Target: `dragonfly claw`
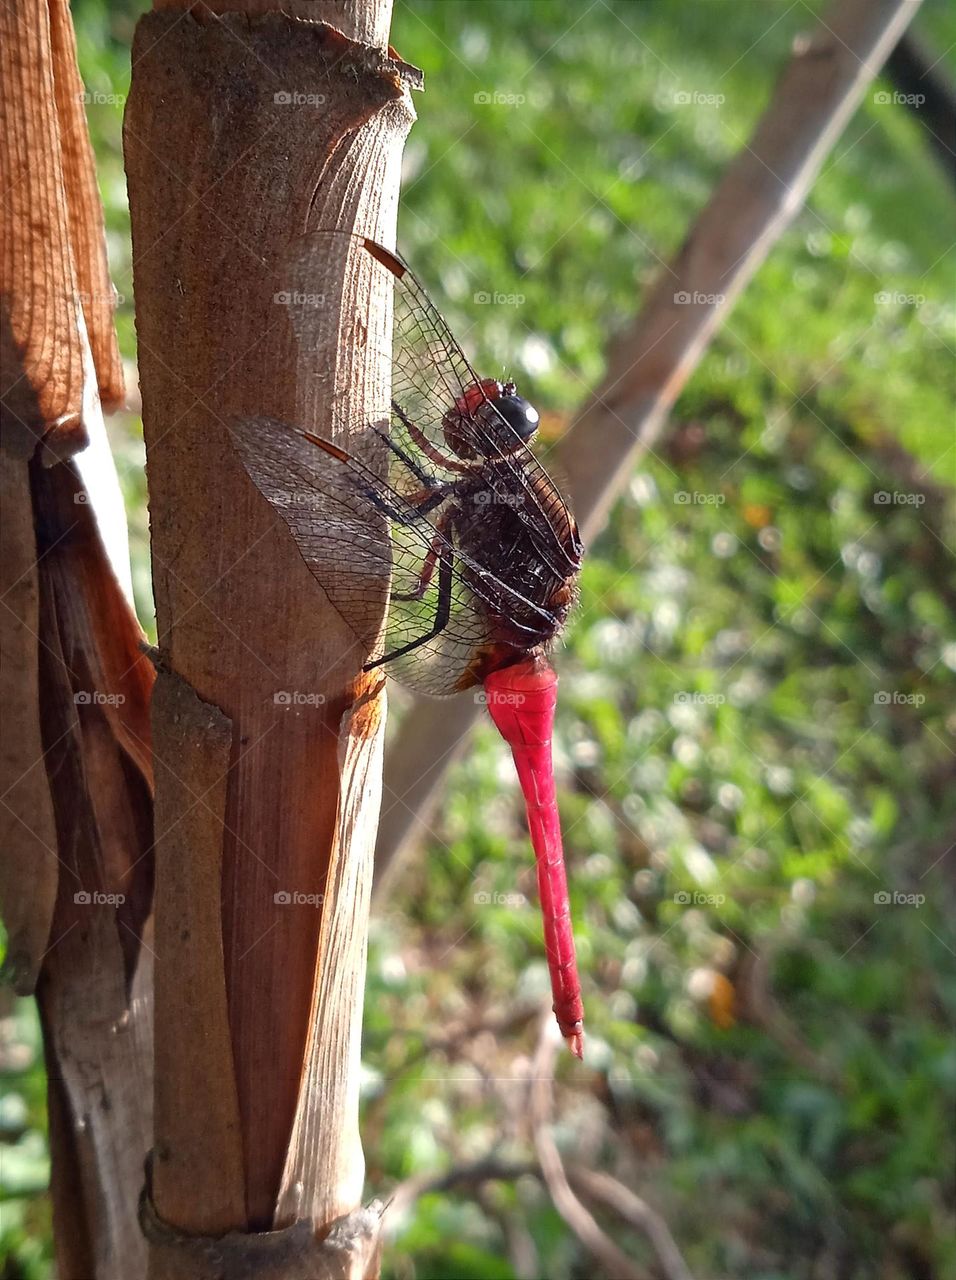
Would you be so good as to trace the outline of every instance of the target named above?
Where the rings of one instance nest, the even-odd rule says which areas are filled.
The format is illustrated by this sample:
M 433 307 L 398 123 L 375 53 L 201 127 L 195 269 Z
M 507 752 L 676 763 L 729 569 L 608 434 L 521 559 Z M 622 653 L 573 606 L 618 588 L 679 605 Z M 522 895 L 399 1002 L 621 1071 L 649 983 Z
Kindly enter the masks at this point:
M 583 1030 L 579 1029 L 565 1035 L 566 1042 L 572 1054 L 580 1060 L 583 1060 Z

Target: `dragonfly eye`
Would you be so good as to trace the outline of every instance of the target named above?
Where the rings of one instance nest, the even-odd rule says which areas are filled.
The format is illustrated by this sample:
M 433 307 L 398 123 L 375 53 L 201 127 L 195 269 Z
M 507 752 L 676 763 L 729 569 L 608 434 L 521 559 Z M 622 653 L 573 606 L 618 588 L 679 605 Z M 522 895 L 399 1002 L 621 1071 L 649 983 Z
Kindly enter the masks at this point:
M 496 410 L 514 430 L 522 441 L 526 442 L 532 438 L 538 429 L 540 418 L 537 410 L 525 399 L 515 394 L 499 396 L 492 402 Z

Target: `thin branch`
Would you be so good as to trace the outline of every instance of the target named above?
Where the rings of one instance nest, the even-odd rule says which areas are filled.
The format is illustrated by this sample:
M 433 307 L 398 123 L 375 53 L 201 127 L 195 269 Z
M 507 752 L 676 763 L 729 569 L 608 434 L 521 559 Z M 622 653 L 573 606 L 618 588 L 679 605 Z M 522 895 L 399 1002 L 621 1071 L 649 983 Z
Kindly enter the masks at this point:
M 616 1280 L 648 1280 L 648 1272 L 634 1264 L 603 1230 L 593 1216 L 572 1191 L 556 1144 L 550 1130 L 553 1098 L 553 1071 L 559 1043 L 550 1013 L 542 1022 L 542 1030 L 533 1066 L 531 1092 L 531 1119 L 535 1146 L 543 1177 L 556 1208 L 570 1229 L 585 1247 Z
M 468 1164 L 456 1166 L 444 1173 L 436 1175 L 424 1174 L 414 1176 L 405 1180 L 396 1187 L 387 1206 L 390 1220 L 394 1221 L 400 1219 L 409 1212 L 417 1201 L 426 1195 L 477 1186 L 492 1181 L 512 1182 L 523 1176 L 539 1174 L 538 1165 L 534 1161 L 516 1162 L 503 1161 L 492 1155 Z
M 628 1224 L 645 1235 L 653 1247 L 667 1280 L 693 1280 L 692 1274 L 687 1267 L 665 1220 L 642 1198 L 608 1174 L 576 1165 L 568 1165 L 565 1169 L 570 1182 L 586 1195 L 603 1203 L 620 1215 Z
M 694 1280 L 663 1218 L 640 1197 L 607 1174 L 574 1164 L 564 1167 L 549 1130 L 553 1089 L 553 1069 L 558 1046 L 549 1012 L 543 1024 L 542 1036 L 532 1070 L 532 1121 L 538 1162 L 505 1161 L 491 1155 L 467 1164 L 456 1166 L 439 1175 L 421 1174 L 403 1181 L 394 1191 L 389 1204 L 391 1222 L 403 1218 L 423 1196 L 463 1188 L 479 1188 L 492 1181 L 512 1182 L 529 1174 L 543 1180 L 561 1214 L 589 1250 L 602 1261 L 616 1280 L 646 1280 L 646 1273 L 638 1269 L 606 1235 L 583 1204 L 575 1196 L 568 1183 L 573 1183 L 582 1193 L 614 1210 L 627 1224 L 647 1237 L 666 1280 Z

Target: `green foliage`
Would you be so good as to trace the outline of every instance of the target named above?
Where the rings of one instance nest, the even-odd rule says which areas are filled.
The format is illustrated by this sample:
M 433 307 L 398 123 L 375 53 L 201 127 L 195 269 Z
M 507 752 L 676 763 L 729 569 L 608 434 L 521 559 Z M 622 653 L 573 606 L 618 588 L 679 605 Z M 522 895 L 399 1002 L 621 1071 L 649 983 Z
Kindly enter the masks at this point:
M 46 1140 L 45 1090 L 39 1025 L 34 1006 L 26 1000 L 15 1001 L 9 992 L 0 992 L 0 1275 L 9 1280 L 45 1280 L 50 1268 L 50 1216 L 45 1191 L 50 1174 Z
M 739 1280 L 940 1276 L 954 1272 L 952 1102 L 956 1089 L 954 937 L 951 923 L 954 617 L 952 194 L 911 114 L 870 94 L 826 164 L 809 201 L 737 304 L 678 404 L 668 434 L 620 502 L 583 573 L 582 603 L 559 659 L 563 695 L 557 756 L 588 1032 L 585 1066 L 560 1062 L 556 1138 L 568 1157 L 611 1172 L 662 1213 L 696 1275 Z M 601 376 L 609 337 L 626 324 L 761 115 L 794 38 L 820 6 L 713 4 L 603 3 L 420 0 L 397 7 L 392 42 L 427 74 L 408 148 L 399 241 L 482 369 L 508 372 L 562 423 Z M 519 1165 L 531 1161 L 527 1092 L 537 1013 L 548 991 L 527 843 L 509 763 L 492 730 L 482 729 L 453 775 L 427 851 L 405 868 L 371 941 L 367 1011 L 364 1137 L 372 1191 L 487 1157 Z M 402 1224 L 385 1263 L 396 1280 L 601 1274 L 559 1218 L 537 1178 L 526 1175 L 423 1197 Z M 126 94 L 130 10 L 87 0 L 74 6 L 86 87 Z M 119 292 L 131 297 L 117 104 L 89 107 Z M 37 1169 L 2 1185 L 0 1252 L 11 1276 L 37 1277 Z M 133 519 L 140 600 L 146 600 L 144 499 L 138 437 L 129 426 L 114 433 Z M 918 20 L 941 51 L 954 43 L 953 14 L 938 0 Z M 648 1243 L 597 1211 L 622 1248 L 651 1267 Z M 469 1028 L 512 1010 L 517 1015 L 498 1035 Z M 128 302 L 120 325 L 125 354 L 134 355 Z M 34 1097 L 27 1130 L 41 1132 Z

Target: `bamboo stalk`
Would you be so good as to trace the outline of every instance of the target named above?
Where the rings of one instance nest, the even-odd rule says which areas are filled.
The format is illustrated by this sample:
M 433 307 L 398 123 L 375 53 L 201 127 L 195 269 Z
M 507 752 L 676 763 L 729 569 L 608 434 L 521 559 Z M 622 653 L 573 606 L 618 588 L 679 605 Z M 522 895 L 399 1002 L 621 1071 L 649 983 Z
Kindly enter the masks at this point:
M 250 482 L 230 442 L 229 423 L 268 413 L 329 438 L 347 439 L 350 418 L 389 374 L 378 351 L 388 344 L 361 340 L 360 325 L 385 332 L 387 302 L 360 295 L 360 282 L 310 240 L 309 231 L 336 228 L 388 240 L 394 233 L 401 148 L 413 117 L 404 67 L 386 54 L 390 2 L 348 3 L 301 5 L 308 22 L 274 6 L 165 4 L 138 24 L 125 129 L 158 630 L 162 664 L 180 693 L 156 703 L 158 919 L 164 921 L 156 962 L 157 1117 L 151 1203 L 154 1278 L 178 1273 L 188 1235 L 259 1233 L 308 1221 L 313 1237 L 358 1206 L 364 1172 L 357 1120 L 357 1081 L 372 848 L 385 708 L 379 680 L 370 687 L 354 637 L 312 579 L 284 526 Z M 198 730 L 205 716 L 216 766 L 202 776 L 176 725 L 176 706 Z M 206 1016 L 184 1007 L 191 992 L 199 993 Z M 248 1237 L 257 1259 L 269 1236 Z M 174 927 L 193 910 L 197 927 Z M 201 892 L 202 909 L 183 898 Z

